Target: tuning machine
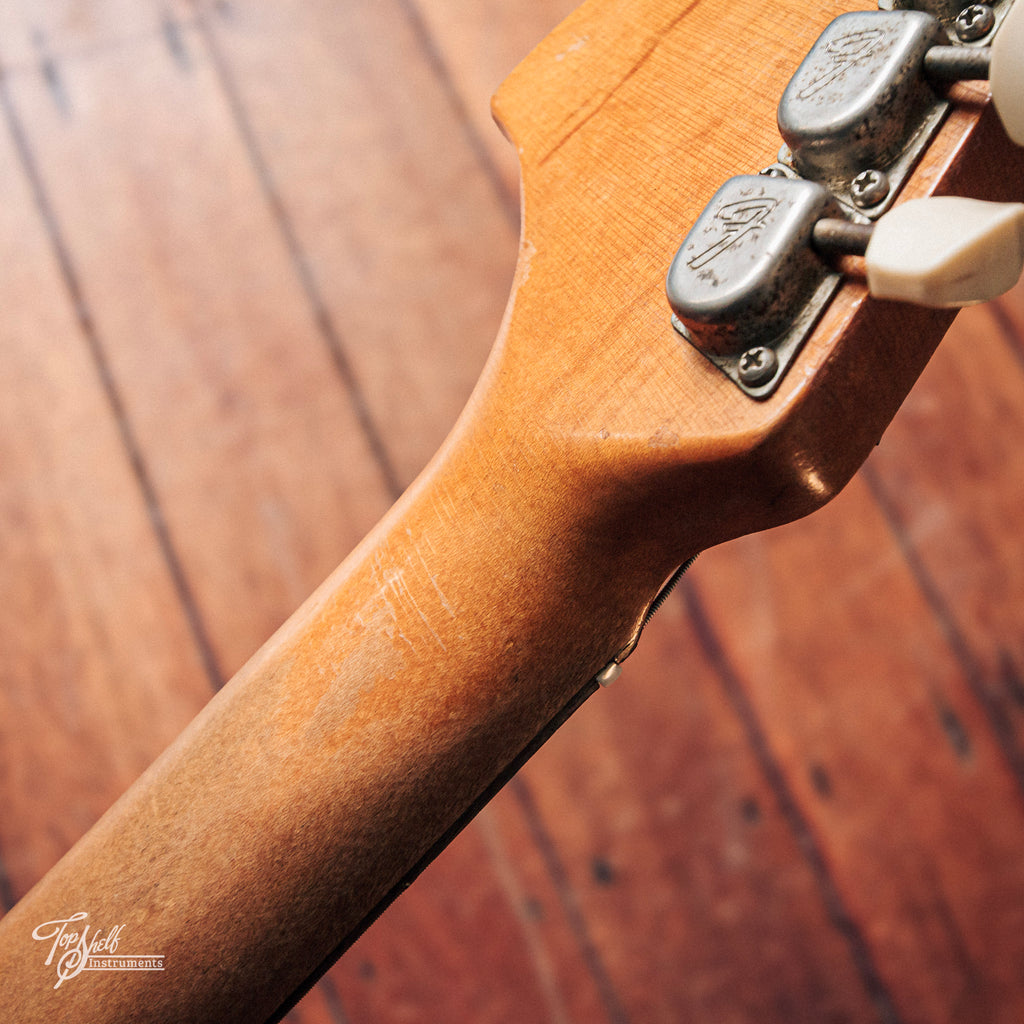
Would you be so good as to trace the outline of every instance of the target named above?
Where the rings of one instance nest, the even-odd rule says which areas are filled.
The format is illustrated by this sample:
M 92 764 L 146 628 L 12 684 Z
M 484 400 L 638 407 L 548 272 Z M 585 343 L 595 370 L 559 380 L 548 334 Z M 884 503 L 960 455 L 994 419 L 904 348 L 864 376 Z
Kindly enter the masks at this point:
M 992 299 L 1014 285 L 1024 267 L 1024 204 L 998 204 L 954 197 L 936 197 L 903 203 L 873 222 L 849 219 L 826 187 L 795 177 L 750 175 L 731 178 L 714 196 L 676 254 L 668 274 L 667 291 L 676 329 L 752 398 L 767 398 L 775 389 L 842 279 L 831 258 L 837 255 L 864 256 L 868 289 L 876 297 L 938 307 L 961 306 Z
M 837 17 L 822 33 L 788 84 L 778 108 L 778 125 L 786 146 L 781 158 L 801 176 L 824 184 L 846 205 L 872 218 L 889 208 L 900 186 L 943 121 L 950 106 L 939 90 L 949 81 L 990 79 L 995 106 L 1011 138 L 1024 145 L 1024 2 L 1008 9 L 991 46 L 951 45 L 939 16 L 920 10 L 854 12 Z
M 840 207 L 828 190 L 816 183 L 783 176 L 749 175 L 731 178 L 717 191 L 680 247 L 668 273 L 667 292 L 677 330 L 751 397 L 766 398 L 774 389 L 795 353 L 840 283 L 840 275 L 820 259 L 810 246 L 814 225 L 820 220 L 842 217 Z
M 829 25 L 795 73 L 780 103 L 778 121 L 786 145 L 778 163 L 761 174 L 733 177 L 715 194 L 679 249 L 668 273 L 667 292 L 675 328 L 752 398 L 771 396 L 841 282 L 835 255 L 864 256 L 867 285 L 873 296 L 934 306 L 962 306 L 1000 295 L 1019 278 L 1024 260 L 1024 204 L 990 204 L 952 197 L 913 201 L 891 208 L 897 191 L 949 108 L 937 88 L 952 80 L 989 78 L 996 109 L 1011 139 L 1024 146 L 1024 0 L 999 7 L 1000 26 L 991 46 L 949 45 L 949 26 L 957 21 L 951 5 L 921 0 L 895 10 L 844 14 Z

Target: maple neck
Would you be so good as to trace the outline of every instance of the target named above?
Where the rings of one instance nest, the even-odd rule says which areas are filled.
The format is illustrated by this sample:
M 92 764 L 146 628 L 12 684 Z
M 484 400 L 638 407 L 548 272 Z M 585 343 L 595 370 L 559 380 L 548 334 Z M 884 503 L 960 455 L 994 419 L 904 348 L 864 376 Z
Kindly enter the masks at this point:
M 631 636 L 646 606 L 682 551 L 693 552 L 706 540 L 696 528 L 682 548 L 663 548 L 657 507 L 642 514 L 645 529 L 631 529 L 646 489 L 603 484 L 601 445 L 595 445 L 590 465 L 556 456 L 525 413 L 503 401 L 483 400 L 423 477 L 376 530 L 216 697 L 194 723 L 42 883 L 5 918 L 0 932 L 0 975 L 19 978 L 18 991 L 36 993 L 29 1009 L 15 1014 L 10 987 L 0 999 L 4 1020 L 164 1021 L 265 1019 L 325 961 L 356 936 L 377 907 L 436 845 Z M 86 911 L 93 936 L 118 926 L 121 952 L 162 956 L 164 973 L 98 972 L 81 985 L 72 962 L 44 958 L 44 939 L 31 940 L 38 927 Z
M 953 313 L 873 301 L 856 274 L 838 288 L 775 391 L 754 401 L 675 330 L 663 282 L 679 240 L 725 176 L 757 166 L 777 148 L 773 105 L 820 25 L 785 18 L 789 4 L 725 5 L 648 0 L 592 0 L 559 28 L 505 84 L 495 104 L 524 161 L 524 230 L 516 280 L 501 335 L 473 399 L 439 455 L 371 535 L 236 676 L 145 775 L 0 925 L 0 976 L 19 979 L 0 993 L 0 1018 L 6 1021 L 258 1021 L 274 1014 L 386 901 L 632 640 L 663 583 L 676 567 L 707 546 L 804 515 L 833 497 L 867 456 L 937 345 Z M 1024 168 L 978 91 L 966 87 L 902 192 L 907 197 L 955 188 L 996 199 L 1024 191 Z M 162 973 L 98 972 L 84 985 L 63 984 L 94 952 L 83 933 L 118 929 L 123 954 L 149 955 L 168 965 Z M 708 141 L 701 158 L 680 168 L 679 140 L 686 135 Z M 779 55 L 751 71 L 749 39 L 770 40 Z M 692 67 L 713 69 L 719 78 L 695 92 Z M 821 21 L 849 5 L 829 1 Z

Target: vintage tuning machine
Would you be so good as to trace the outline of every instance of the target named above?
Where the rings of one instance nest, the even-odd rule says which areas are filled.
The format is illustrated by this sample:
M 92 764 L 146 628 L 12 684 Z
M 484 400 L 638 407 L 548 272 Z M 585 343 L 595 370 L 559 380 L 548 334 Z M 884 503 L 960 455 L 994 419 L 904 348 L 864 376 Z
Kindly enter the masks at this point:
M 842 277 L 810 247 L 814 226 L 819 220 L 842 218 L 841 208 L 827 189 L 818 184 L 784 176 L 748 175 L 731 178 L 715 194 L 678 250 L 667 276 L 667 293 L 676 329 L 752 397 L 767 398 L 838 286 Z
M 954 197 L 937 197 L 906 202 L 872 222 L 850 220 L 825 186 L 794 177 L 751 175 L 732 178 L 714 196 L 675 256 L 668 275 L 667 290 L 676 329 L 752 397 L 764 398 L 770 395 L 841 280 L 830 259 L 838 255 L 864 256 L 869 291 L 876 297 L 933 306 L 961 306 L 988 300 L 1012 287 L 1024 268 L 1024 204 L 998 204 Z
M 1009 7 L 991 46 L 951 45 L 940 18 L 921 10 L 854 12 L 836 18 L 819 38 L 788 84 L 778 108 L 778 122 L 785 146 L 779 158 L 801 176 L 825 184 L 846 206 L 871 218 L 885 212 L 950 107 L 940 90 L 951 81 L 990 79 L 994 103 L 1010 137 L 1024 144 L 1024 36 L 1024 3 Z
M 834 256 L 864 256 L 868 287 L 875 297 L 935 306 L 960 306 L 993 298 L 1017 282 L 1024 264 L 1024 206 L 945 197 L 909 202 L 890 210 L 892 198 L 948 108 L 934 84 L 953 80 L 990 78 L 995 107 L 1011 139 L 1024 146 L 1024 0 L 1005 8 L 991 46 L 954 46 L 938 15 L 930 11 L 898 10 L 842 15 L 827 28 L 791 80 L 779 108 L 779 126 L 787 143 L 784 160 L 761 174 L 733 177 L 714 195 L 678 250 L 667 277 L 667 292 L 675 328 L 751 397 L 762 399 L 772 394 L 842 280 Z

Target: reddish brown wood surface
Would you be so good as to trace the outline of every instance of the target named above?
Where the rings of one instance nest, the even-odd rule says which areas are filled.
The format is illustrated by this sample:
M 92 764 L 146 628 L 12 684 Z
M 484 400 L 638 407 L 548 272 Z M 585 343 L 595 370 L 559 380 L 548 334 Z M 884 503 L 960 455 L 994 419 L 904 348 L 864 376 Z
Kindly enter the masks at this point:
M 486 122 L 486 95 L 568 5 L 307 3 L 6 4 L 0 17 L 5 123 L 0 162 L 8 188 L 0 217 L 5 315 L 0 543 L 4 552 L 0 617 L 0 863 L 6 904 L 25 892 L 354 543 L 425 460 L 452 423 L 495 333 L 509 284 L 517 221 L 512 153 Z M 294 1015 L 304 1021 L 1018 1020 L 1024 1007 L 1024 904 L 1020 550 L 1023 309 L 1019 296 L 962 317 L 864 472 L 832 506 L 805 522 L 711 552 L 651 628 L 622 681 L 588 706 L 339 965 Z

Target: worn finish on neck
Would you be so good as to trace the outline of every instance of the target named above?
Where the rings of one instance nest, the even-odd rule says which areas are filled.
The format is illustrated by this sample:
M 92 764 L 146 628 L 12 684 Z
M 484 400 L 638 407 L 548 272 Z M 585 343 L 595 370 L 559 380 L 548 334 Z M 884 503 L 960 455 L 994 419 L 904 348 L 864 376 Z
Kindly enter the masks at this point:
M 942 334 L 948 315 L 869 302 L 856 279 L 845 287 L 773 399 L 752 403 L 679 339 L 670 326 L 662 289 L 665 271 L 679 240 L 723 178 L 767 163 L 775 149 L 774 101 L 821 25 L 848 5 L 832 2 L 795 21 L 785 0 L 748 6 L 639 0 L 592 0 L 549 38 L 505 84 L 494 106 L 522 155 L 525 200 L 524 232 L 517 279 L 502 332 L 477 392 L 442 452 L 376 530 L 247 665 L 128 794 L 0 925 L 0 976 L 19 978 L 18 993 L 0 993 L 3 1020 L 253 1021 L 268 1017 L 366 916 L 534 736 L 628 640 L 665 577 L 684 559 L 712 544 L 806 514 L 837 492 L 871 449 Z M 96 923 L 115 922 L 169 964 L 164 974 L 100 973 L 60 991 L 29 937 L 39 922 L 63 919 L 86 906 Z M 951 189 L 996 197 L 1022 182 L 983 178 L 1007 144 L 975 94 L 962 89 L 960 104 L 914 180 L 913 192 Z

